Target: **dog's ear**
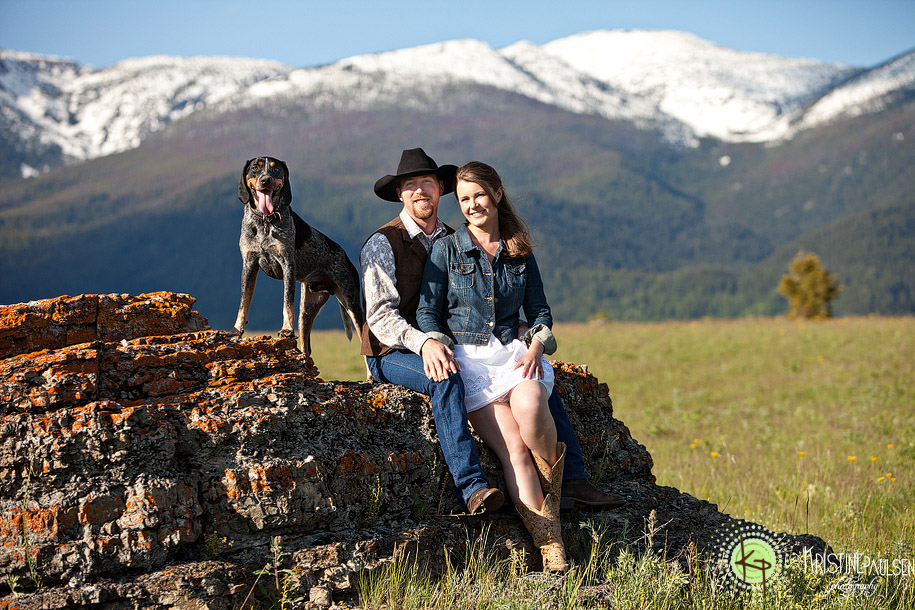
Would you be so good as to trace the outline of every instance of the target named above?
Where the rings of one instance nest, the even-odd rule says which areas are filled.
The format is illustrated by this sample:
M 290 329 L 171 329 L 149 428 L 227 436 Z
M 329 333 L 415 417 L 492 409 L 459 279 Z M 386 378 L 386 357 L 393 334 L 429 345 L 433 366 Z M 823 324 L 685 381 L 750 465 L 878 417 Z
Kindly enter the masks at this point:
M 281 195 L 288 204 L 292 204 L 292 196 L 291 187 L 288 168 L 285 162 L 278 160 L 282 167 L 284 175 L 284 184 L 281 191 Z
M 249 159 L 245 164 L 241 173 L 238 189 L 238 198 L 245 206 L 251 202 L 251 194 L 246 182 L 246 177 L 250 165 L 254 159 Z

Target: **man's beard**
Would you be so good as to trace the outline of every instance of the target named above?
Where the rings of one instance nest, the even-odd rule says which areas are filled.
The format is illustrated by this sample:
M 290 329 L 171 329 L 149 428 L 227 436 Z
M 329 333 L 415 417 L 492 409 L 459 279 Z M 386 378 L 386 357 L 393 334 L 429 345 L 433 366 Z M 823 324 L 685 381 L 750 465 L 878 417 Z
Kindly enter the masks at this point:
M 434 205 L 431 204 L 431 202 L 425 202 L 419 203 L 413 205 L 414 214 L 418 219 L 422 220 L 426 220 L 432 217 L 435 211 Z

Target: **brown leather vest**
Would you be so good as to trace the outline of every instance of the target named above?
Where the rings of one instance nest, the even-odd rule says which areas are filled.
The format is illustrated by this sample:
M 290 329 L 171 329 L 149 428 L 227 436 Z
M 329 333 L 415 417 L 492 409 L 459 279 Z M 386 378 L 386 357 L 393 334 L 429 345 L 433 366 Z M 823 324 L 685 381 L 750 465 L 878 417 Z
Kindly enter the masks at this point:
M 416 327 L 416 314 L 419 302 L 422 276 L 428 254 L 420 240 L 411 238 L 401 219 L 397 217 L 376 231 L 386 237 L 391 245 L 394 254 L 396 288 L 400 297 L 399 314 L 411 325 Z M 361 354 L 365 356 L 383 356 L 394 349 L 380 342 L 370 330 L 367 322 L 363 325 Z M 455 232 L 446 225 L 447 234 Z M 363 292 L 363 308 L 365 311 L 365 297 Z

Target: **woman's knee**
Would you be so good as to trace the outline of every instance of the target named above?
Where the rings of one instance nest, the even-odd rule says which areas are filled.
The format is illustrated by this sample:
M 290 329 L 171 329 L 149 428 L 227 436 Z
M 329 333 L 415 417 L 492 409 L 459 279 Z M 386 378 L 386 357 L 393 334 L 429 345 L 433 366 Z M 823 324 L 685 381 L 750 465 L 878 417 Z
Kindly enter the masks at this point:
M 526 381 L 516 387 L 512 392 L 510 402 L 512 410 L 520 415 L 529 417 L 532 416 L 540 418 L 549 413 L 548 397 L 544 387 L 539 381 Z

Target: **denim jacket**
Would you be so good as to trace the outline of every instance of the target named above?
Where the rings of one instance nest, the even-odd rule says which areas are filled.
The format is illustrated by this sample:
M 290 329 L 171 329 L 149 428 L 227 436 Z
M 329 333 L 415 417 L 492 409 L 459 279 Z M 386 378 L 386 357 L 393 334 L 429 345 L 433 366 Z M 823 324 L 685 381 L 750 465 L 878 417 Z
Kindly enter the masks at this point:
M 530 328 L 525 335 L 524 340 L 536 339 L 544 345 L 544 352 L 551 355 L 556 349 L 555 339 L 551 331 L 552 317 L 545 296 L 538 266 L 533 255 L 520 259 L 501 257 L 505 244 L 501 243 L 491 264 L 485 252 L 473 243 L 465 225 L 449 236 L 438 239 L 434 244 L 424 270 L 417 319 L 419 328 L 434 338 L 448 344 L 456 343 L 482 345 L 487 344 L 491 333 L 504 345 L 517 338 L 522 308 Z

